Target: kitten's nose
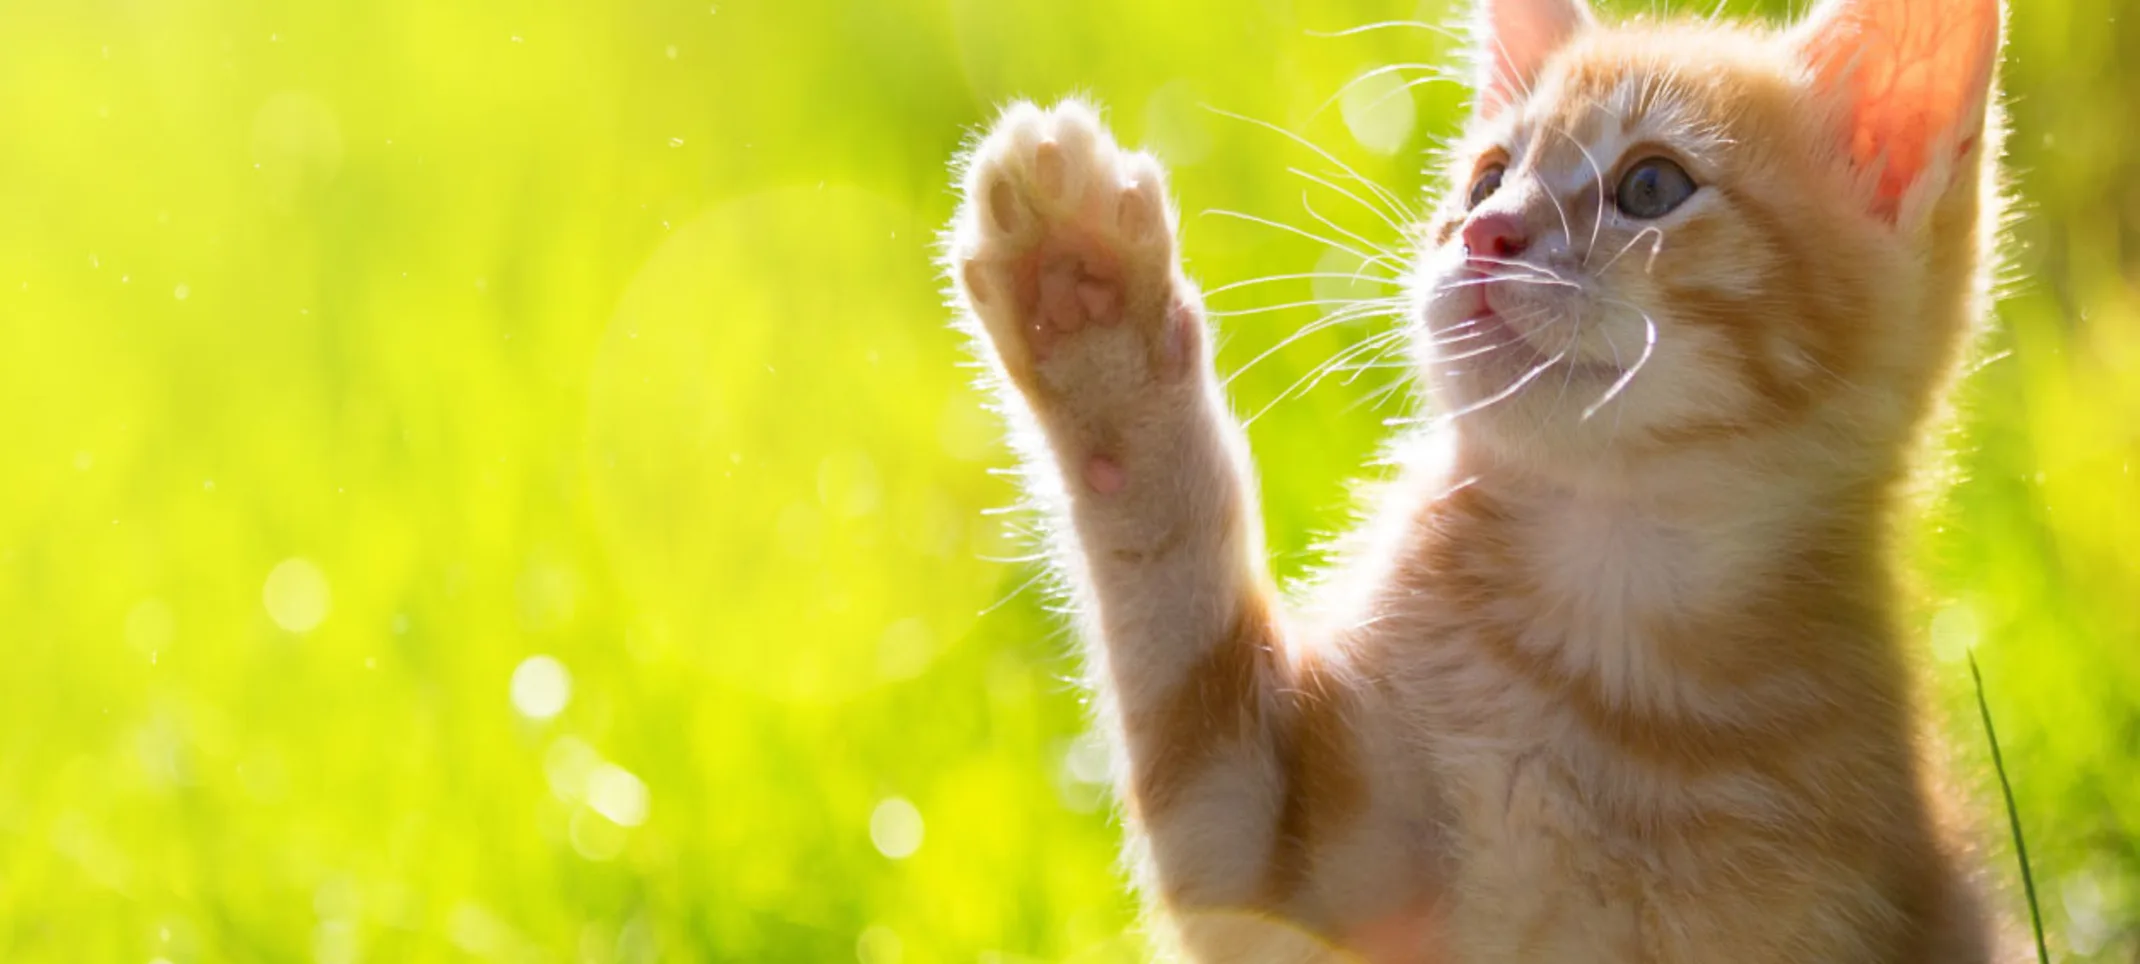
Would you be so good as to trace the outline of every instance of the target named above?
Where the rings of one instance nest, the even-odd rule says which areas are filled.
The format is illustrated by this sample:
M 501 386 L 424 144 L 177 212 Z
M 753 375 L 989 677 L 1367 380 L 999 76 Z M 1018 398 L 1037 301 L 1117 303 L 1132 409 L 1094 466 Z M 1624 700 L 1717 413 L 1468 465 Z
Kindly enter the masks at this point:
M 1527 230 L 1520 215 L 1507 211 L 1493 211 L 1471 218 L 1463 229 L 1463 239 L 1468 256 L 1508 259 L 1521 255 L 1528 246 Z

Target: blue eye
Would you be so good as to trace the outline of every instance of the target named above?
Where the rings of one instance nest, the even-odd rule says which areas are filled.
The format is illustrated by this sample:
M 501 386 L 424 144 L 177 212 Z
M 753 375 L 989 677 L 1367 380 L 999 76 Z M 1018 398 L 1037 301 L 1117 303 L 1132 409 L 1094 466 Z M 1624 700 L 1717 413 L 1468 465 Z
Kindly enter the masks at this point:
M 1697 186 L 1687 172 L 1671 160 L 1661 157 L 1653 157 L 1640 162 L 1626 172 L 1616 190 L 1616 203 L 1621 211 L 1631 217 L 1648 220 L 1664 216 L 1677 208 L 1696 192 Z
M 1501 185 L 1506 171 L 1506 165 L 1497 163 L 1489 166 L 1478 174 L 1471 188 L 1468 200 L 1468 208 L 1474 209 L 1497 191 Z

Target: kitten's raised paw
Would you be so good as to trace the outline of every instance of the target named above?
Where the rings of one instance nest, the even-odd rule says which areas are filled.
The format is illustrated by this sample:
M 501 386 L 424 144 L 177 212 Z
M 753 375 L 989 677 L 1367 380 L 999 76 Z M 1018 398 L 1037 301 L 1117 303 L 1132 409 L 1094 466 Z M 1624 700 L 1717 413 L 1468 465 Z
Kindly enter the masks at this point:
M 1119 149 L 1091 109 L 1075 101 L 1045 111 L 1027 102 L 1012 106 L 976 150 L 968 169 L 949 254 L 955 280 L 1016 385 L 1037 404 L 1079 407 L 1122 399 L 1152 385 L 1177 381 L 1188 369 L 1201 332 L 1193 291 L 1176 270 L 1173 216 L 1165 197 L 1162 169 L 1151 156 Z

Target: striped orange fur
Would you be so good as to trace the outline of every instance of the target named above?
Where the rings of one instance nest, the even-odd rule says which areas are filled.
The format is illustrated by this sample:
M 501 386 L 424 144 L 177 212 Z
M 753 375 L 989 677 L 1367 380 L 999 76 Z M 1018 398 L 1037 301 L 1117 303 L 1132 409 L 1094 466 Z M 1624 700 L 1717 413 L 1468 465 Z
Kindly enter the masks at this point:
M 1830 0 L 1787 29 L 1696 20 L 1604 25 L 1578 0 L 1481 0 L 1476 27 L 1478 109 L 1447 161 L 1448 188 L 1417 237 L 1418 366 L 1438 409 L 1398 450 L 1403 470 L 1305 604 L 1288 613 L 1267 579 L 1246 446 L 1218 388 L 1196 287 L 1182 274 L 1160 165 L 1117 146 L 1089 107 L 1014 105 L 969 157 L 945 265 L 963 316 L 994 371 L 1039 493 L 1051 500 L 1059 558 L 1082 619 L 1104 727 L 1118 742 L 1135 861 L 1158 918 L 1195 961 L 1569 962 L 1981 964 L 2016 959 L 2003 922 L 1979 897 L 1969 844 L 1919 718 L 1889 541 L 1911 454 L 1986 313 L 2001 131 L 1994 90 L 2002 12 L 1997 0 Z

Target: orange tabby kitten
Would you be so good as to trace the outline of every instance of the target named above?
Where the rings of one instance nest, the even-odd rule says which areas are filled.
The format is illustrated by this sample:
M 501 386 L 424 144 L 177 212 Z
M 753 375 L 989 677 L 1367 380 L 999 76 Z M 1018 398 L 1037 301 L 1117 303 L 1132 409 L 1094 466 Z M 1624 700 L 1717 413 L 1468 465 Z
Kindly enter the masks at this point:
M 1885 534 L 1906 472 L 1905 457 L 1984 313 L 1999 127 L 1991 95 L 2002 21 L 1998 0 L 1832 0 L 1784 32 L 1709 23 L 1604 26 L 1577 0 L 1484 0 L 1476 107 L 1415 265 L 1418 363 L 1445 416 L 1405 447 L 1407 468 L 1313 606 L 1285 615 L 1266 575 L 1246 450 L 1214 377 L 1197 289 L 1182 275 L 1160 167 L 1117 147 L 1089 108 L 1013 106 L 972 155 L 946 256 L 956 291 L 1024 424 L 1032 478 L 1059 508 L 1062 558 L 1084 617 L 1148 893 L 1188 955 L 1202 961 L 1697 962 L 1985 962 L 2001 956 L 1957 843 L 1942 826 L 1918 744 Z

